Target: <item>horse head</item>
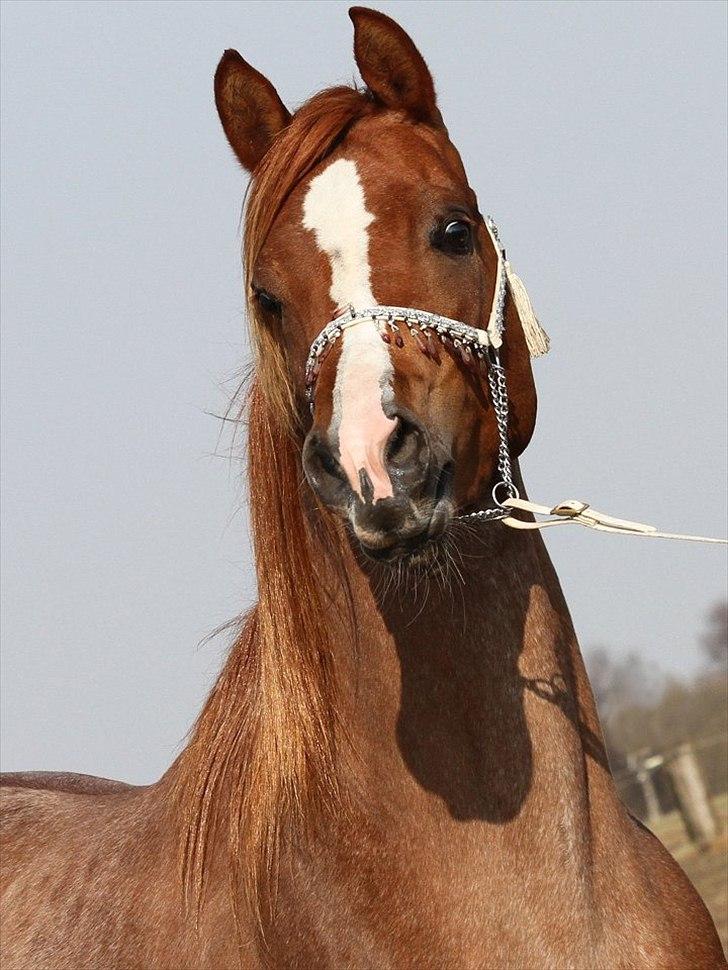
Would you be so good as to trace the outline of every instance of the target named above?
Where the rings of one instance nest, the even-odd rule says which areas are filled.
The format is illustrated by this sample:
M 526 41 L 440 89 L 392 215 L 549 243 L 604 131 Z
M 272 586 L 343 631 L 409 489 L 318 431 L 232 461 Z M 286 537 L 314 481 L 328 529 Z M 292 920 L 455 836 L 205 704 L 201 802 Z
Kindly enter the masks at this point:
M 334 88 L 320 93 L 291 116 L 270 82 L 233 51 L 225 52 L 215 77 L 216 104 L 226 135 L 240 162 L 253 176 L 246 226 L 245 261 L 249 303 L 262 391 L 289 413 L 291 427 L 300 437 L 305 477 L 320 502 L 346 520 L 366 555 L 382 560 L 422 556 L 426 544 L 442 535 L 455 516 L 482 508 L 498 478 L 499 426 L 488 378 L 489 359 L 465 343 L 397 316 L 379 321 L 373 314 L 343 328 L 307 370 L 310 348 L 325 325 L 343 311 L 385 306 L 413 308 L 463 323 L 484 333 L 497 295 L 498 249 L 438 109 L 430 71 L 408 35 L 391 18 L 367 9 L 353 8 L 354 52 L 366 89 Z M 509 297 L 504 305 L 504 331 L 500 357 L 507 380 L 509 409 L 507 437 L 511 455 L 517 457 L 529 442 L 535 423 L 536 399 L 528 348 L 515 304 Z

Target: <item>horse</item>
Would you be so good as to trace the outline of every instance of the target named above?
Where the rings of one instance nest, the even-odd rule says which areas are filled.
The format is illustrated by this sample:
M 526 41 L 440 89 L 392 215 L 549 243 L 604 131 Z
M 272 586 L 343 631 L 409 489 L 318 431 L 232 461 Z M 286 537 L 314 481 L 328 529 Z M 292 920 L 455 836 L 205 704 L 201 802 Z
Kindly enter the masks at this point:
M 536 399 L 523 302 L 506 279 L 496 228 L 484 218 L 438 109 L 432 77 L 415 44 L 399 25 L 377 11 L 354 7 L 354 55 L 365 86 L 323 89 L 291 115 L 270 81 L 230 49 L 215 72 L 215 102 L 229 145 L 252 179 L 245 217 L 243 259 L 255 366 L 246 397 L 249 491 L 259 599 L 240 621 L 231 651 L 181 754 L 157 783 L 142 787 L 71 774 L 10 774 L 4 780 L 2 967 L 10 968 L 332 968 L 688 968 L 725 966 L 715 927 L 697 893 L 659 841 L 624 809 L 615 789 L 585 668 L 559 582 L 539 533 L 507 529 L 502 520 L 504 496 L 525 493 L 518 462 L 535 429 Z

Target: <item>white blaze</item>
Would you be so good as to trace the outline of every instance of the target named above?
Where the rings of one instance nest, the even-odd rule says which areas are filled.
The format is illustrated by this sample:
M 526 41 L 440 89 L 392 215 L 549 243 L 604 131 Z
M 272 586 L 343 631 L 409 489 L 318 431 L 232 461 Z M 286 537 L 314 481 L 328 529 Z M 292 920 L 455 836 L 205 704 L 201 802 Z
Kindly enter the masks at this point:
M 372 321 L 364 321 L 344 331 L 333 396 L 332 432 L 338 430 L 340 461 L 353 489 L 361 496 L 360 471 L 364 469 L 373 485 L 373 501 L 393 495 L 392 486 L 384 464 L 384 448 L 397 422 L 383 412 L 383 399 L 391 397 L 393 368 L 388 349 Z M 377 304 L 370 283 L 368 227 L 375 218 L 366 208 L 364 193 L 355 162 L 339 158 L 311 181 L 303 205 L 303 226 L 314 232 L 318 246 L 328 255 L 331 266 L 330 295 L 337 309 L 352 304 L 357 310 Z

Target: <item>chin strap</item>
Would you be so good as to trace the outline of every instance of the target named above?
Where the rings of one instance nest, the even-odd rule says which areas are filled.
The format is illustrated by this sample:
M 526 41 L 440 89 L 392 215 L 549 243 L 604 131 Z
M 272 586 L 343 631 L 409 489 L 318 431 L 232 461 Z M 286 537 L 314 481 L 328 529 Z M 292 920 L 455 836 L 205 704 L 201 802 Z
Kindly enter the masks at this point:
M 507 514 L 501 521 L 506 525 L 514 529 L 531 530 L 561 525 L 578 524 L 599 531 L 619 534 L 709 543 L 728 544 L 728 539 L 660 532 L 653 526 L 609 516 L 590 507 L 588 503 L 576 500 L 570 500 L 560 503 L 552 508 L 517 497 L 508 497 L 501 504 L 508 509 L 515 509 L 550 518 L 540 521 L 525 521 Z

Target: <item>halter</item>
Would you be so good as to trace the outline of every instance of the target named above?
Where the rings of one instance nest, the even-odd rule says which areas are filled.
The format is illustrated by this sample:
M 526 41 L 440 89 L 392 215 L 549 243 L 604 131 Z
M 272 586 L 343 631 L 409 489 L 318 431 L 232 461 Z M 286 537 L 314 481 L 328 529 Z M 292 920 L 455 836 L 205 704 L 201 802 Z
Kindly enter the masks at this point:
M 549 339 L 536 317 L 523 283 L 510 266 L 495 223 L 489 216 L 485 222 L 497 256 L 496 281 L 488 326 L 482 329 L 421 309 L 379 305 L 357 310 L 351 304 L 324 327 L 312 343 L 306 364 L 305 379 L 307 400 L 313 412 L 316 383 L 323 361 L 346 329 L 368 321 L 374 323 L 383 341 L 401 348 L 404 344 L 400 329 L 405 326 L 421 352 L 435 360 L 439 360 L 437 342 L 460 357 L 464 365 L 487 377 L 498 430 L 499 444 L 497 466 L 500 477 L 491 490 L 494 506 L 459 516 L 491 521 L 498 520 L 515 529 L 540 529 L 556 525 L 577 524 L 599 531 L 638 536 L 726 544 L 728 540 L 708 537 L 662 532 L 651 526 L 612 517 L 592 509 L 588 503 L 572 500 L 549 507 L 521 498 L 513 480 L 511 459 L 507 436 L 509 407 L 505 371 L 500 360 L 499 349 L 502 343 L 506 289 L 514 301 L 531 357 L 541 356 L 549 351 Z M 513 509 L 548 518 L 528 522 L 511 515 Z
M 498 465 L 499 477 L 492 490 L 494 506 L 459 516 L 463 518 L 502 519 L 511 513 L 503 503 L 506 499 L 519 499 L 519 492 L 513 481 L 511 460 L 507 437 L 508 425 L 508 398 L 505 371 L 500 361 L 507 282 L 515 289 L 511 279 L 514 275 L 510 269 L 495 223 L 489 216 L 485 222 L 497 256 L 496 281 L 488 326 L 482 329 L 428 311 L 407 307 L 377 305 L 357 310 L 350 304 L 323 328 L 311 345 L 305 369 L 306 396 L 313 412 L 316 382 L 323 362 L 344 331 L 365 322 L 374 323 L 383 341 L 401 348 L 404 344 L 400 329 L 405 326 L 421 352 L 433 359 L 438 359 L 437 340 L 452 353 L 458 354 L 464 365 L 487 377 L 499 435 Z M 547 338 L 541 341 L 548 348 Z

